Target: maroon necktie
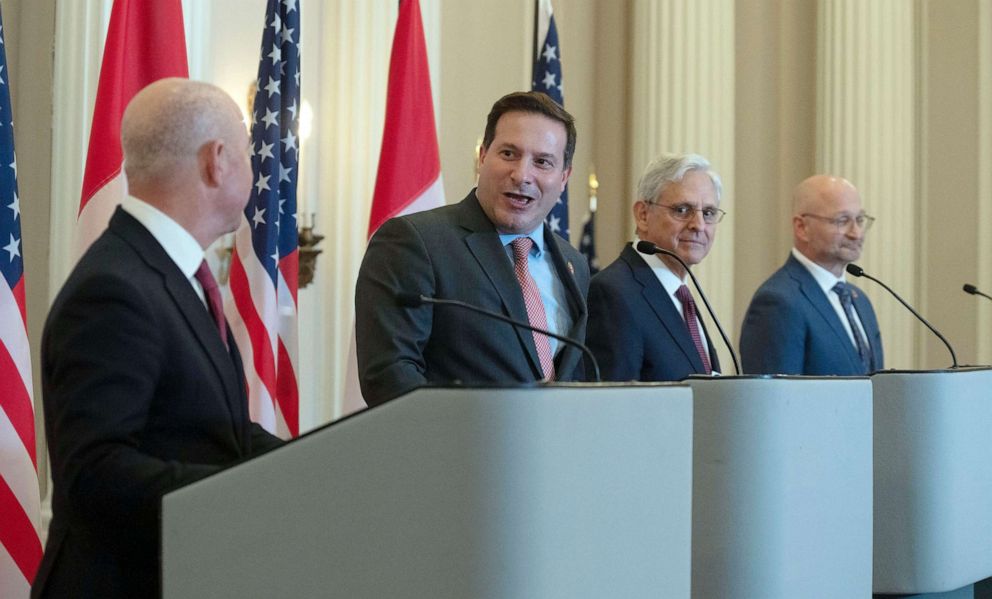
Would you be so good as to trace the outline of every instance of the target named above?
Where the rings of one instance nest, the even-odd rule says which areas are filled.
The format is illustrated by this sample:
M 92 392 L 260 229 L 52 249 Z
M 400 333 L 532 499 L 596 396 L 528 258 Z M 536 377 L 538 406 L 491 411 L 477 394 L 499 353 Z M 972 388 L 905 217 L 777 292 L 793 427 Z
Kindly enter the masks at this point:
M 549 329 L 544 305 L 535 281 L 529 271 L 529 253 L 534 241 L 527 237 L 521 237 L 512 241 L 511 245 L 514 257 L 514 271 L 522 291 L 530 324 L 541 329 Z M 533 336 L 545 380 L 553 380 L 555 376 L 553 358 L 548 337 L 533 331 Z
M 209 311 L 212 316 L 225 347 L 227 347 L 227 327 L 223 309 L 223 305 L 218 285 L 212 274 L 205 259 L 196 272 L 195 277 L 200 283 L 203 289 L 209 307 Z
M 683 315 L 689 332 L 703 365 L 705 374 L 710 374 L 712 370 L 708 355 L 703 346 L 697 318 L 697 312 L 695 303 L 689 290 L 686 285 L 681 285 L 676 292 L 676 296 L 683 305 Z

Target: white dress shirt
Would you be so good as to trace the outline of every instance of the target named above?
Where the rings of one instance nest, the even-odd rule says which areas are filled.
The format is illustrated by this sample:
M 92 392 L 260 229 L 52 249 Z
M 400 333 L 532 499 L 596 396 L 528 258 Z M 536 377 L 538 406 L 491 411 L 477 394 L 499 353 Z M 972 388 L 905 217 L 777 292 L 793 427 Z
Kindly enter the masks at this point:
M 204 250 L 191 234 L 170 217 L 150 204 L 132 196 L 127 196 L 121 203 L 122 209 L 136 219 L 149 231 L 188 280 L 203 303 L 207 306 L 205 294 L 199 281 L 195 278 L 195 274 L 204 258 Z

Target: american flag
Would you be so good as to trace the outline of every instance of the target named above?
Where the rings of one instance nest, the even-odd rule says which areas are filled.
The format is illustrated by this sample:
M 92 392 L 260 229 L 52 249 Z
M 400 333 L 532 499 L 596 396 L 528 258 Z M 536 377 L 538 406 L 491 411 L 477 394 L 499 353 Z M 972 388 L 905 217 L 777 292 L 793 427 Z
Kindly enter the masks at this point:
M 9 598 L 27 597 L 42 555 L 39 533 L 40 511 L 40 493 L 38 485 L 31 367 L 26 325 L 24 272 L 22 252 L 21 217 L 16 176 L 16 159 L 14 150 L 13 127 L 2 26 L 0 17 L 0 251 L 0 272 L 4 280 L 0 287 L 0 597 Z
M 252 163 L 254 184 L 241 226 L 236 234 L 229 279 L 231 298 L 225 309 L 244 361 L 251 418 L 283 439 L 299 435 L 297 290 L 298 282 L 297 188 L 299 159 L 300 65 L 300 14 L 297 0 L 268 0 L 251 124 Z
M 599 272 L 599 263 L 596 255 L 595 242 L 595 212 L 591 211 L 587 216 L 582 229 L 582 233 L 578 248 L 579 252 L 585 256 L 588 261 L 591 275 Z
M 550 0 L 537 0 L 532 90 L 545 93 L 560 105 L 564 107 L 562 76 L 561 53 L 556 25 Z M 570 239 L 568 208 L 568 192 L 567 186 L 547 217 L 547 222 L 553 231 L 563 236 L 566 240 Z

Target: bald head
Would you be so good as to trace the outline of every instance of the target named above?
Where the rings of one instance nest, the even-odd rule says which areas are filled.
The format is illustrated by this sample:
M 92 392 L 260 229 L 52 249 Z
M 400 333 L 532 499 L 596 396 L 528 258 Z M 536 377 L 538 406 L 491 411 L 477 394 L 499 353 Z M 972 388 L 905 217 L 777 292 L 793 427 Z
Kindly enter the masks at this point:
M 205 247 L 221 235 L 236 229 L 250 195 L 252 175 L 248 154 L 249 142 L 240 111 L 234 101 L 226 92 L 211 84 L 173 78 L 156 81 L 136 94 L 125 111 L 122 123 L 122 146 L 129 193 L 162 211 L 190 233 Z
M 794 214 L 819 213 L 824 210 L 829 211 L 838 203 L 846 198 L 856 198 L 860 208 L 860 195 L 854 185 L 844 178 L 830 175 L 815 175 L 808 178 L 795 187 L 793 194 L 793 200 Z
M 232 139 L 237 128 L 242 128 L 240 110 L 227 93 L 211 84 L 170 77 L 154 82 L 137 93 L 126 109 L 122 121 L 121 131 L 125 173 L 130 189 L 140 189 L 148 185 L 163 186 L 186 182 L 197 171 L 197 153 L 204 144 L 217 139 Z
M 863 215 L 862 202 L 857 188 L 844 178 L 828 175 L 815 175 L 805 180 L 796 187 L 793 193 L 794 216 L 793 221 L 795 248 L 808 258 L 837 276 L 841 276 L 847 264 L 860 258 L 866 228 L 856 222 L 859 215 Z

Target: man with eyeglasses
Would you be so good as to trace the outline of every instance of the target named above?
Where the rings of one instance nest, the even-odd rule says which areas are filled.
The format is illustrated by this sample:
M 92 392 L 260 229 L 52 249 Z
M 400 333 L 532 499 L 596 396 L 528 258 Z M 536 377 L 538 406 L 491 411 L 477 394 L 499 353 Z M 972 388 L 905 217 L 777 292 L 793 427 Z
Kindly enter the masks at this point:
M 883 348 L 877 320 L 870 302 L 861 290 L 845 280 L 845 267 L 860 258 L 864 237 L 875 219 L 864 212 L 859 191 L 848 181 L 836 176 L 816 175 L 799 184 L 793 193 L 794 207 L 793 225 L 794 247 L 786 263 L 763 284 L 754 295 L 743 322 L 741 337 L 742 366 L 745 372 L 755 374 L 863 375 L 883 368 Z
M 724 211 L 719 208 L 722 186 L 719 177 L 704 157 L 694 154 L 662 156 L 648 164 L 639 181 L 633 211 L 636 230 L 636 239 L 624 248 L 619 258 L 592 279 L 588 296 L 589 316 L 587 344 L 600 363 L 603 380 L 622 381 L 676 381 L 693 374 L 709 374 L 720 369 L 716 352 L 697 311 L 696 303 L 686 283 L 687 273 L 677 260 L 661 254 L 649 255 L 636 251 L 637 242 L 644 240 L 675 253 L 690 266 L 700 263 L 708 254 Z

